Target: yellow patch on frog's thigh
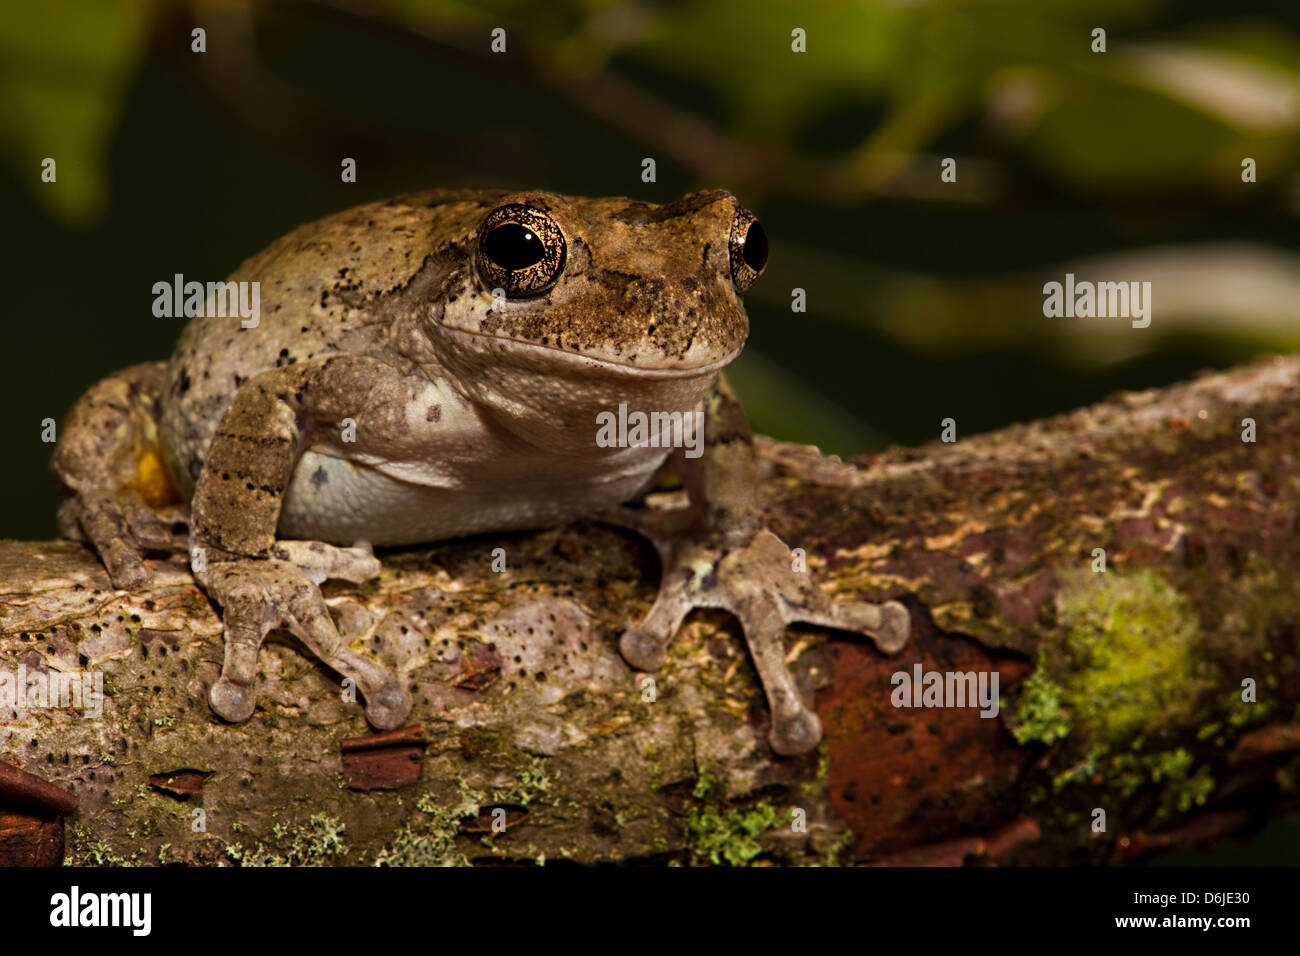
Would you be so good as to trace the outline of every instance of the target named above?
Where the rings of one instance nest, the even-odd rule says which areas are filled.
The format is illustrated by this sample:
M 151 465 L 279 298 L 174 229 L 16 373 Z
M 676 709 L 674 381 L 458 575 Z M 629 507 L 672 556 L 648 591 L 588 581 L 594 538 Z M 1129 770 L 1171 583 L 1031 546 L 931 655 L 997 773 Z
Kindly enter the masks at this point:
M 180 499 L 178 492 L 171 481 L 163 460 L 156 446 L 143 450 L 137 459 L 135 473 L 129 486 L 138 493 L 145 504 L 155 509 L 178 503 Z

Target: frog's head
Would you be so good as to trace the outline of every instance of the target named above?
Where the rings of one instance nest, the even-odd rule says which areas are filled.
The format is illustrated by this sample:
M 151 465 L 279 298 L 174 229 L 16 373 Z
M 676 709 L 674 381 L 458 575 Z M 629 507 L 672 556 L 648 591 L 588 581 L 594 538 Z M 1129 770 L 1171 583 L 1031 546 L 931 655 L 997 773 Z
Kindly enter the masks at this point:
M 723 366 L 738 354 L 749 329 L 741 298 L 762 272 L 767 258 L 767 237 L 755 217 L 724 190 L 693 193 L 670 204 L 656 205 L 622 199 L 583 199 L 538 192 L 506 193 L 480 218 L 459 283 L 466 295 L 447 296 L 438 322 L 442 327 L 483 337 L 584 357 L 635 371 L 698 372 Z

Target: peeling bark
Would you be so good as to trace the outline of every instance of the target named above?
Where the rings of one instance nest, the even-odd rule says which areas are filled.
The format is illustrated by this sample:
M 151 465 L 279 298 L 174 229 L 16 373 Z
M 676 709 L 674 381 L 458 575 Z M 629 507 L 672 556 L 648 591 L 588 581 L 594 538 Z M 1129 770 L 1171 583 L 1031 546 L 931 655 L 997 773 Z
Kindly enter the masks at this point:
M 187 572 L 183 552 L 156 561 L 157 581 L 145 591 L 115 592 L 90 552 L 74 542 L 0 542 L 0 673 L 102 671 L 107 693 L 101 717 L 67 708 L 0 709 L 0 757 L 78 797 L 66 824 L 68 860 L 89 863 L 393 864 L 521 861 L 844 862 L 910 863 L 1123 861 L 1240 832 L 1298 806 L 1300 735 L 1300 551 L 1295 530 L 1300 503 L 1300 357 L 1266 361 L 997 432 L 843 463 L 805 447 L 762 441 L 764 505 L 775 533 L 808 553 L 809 569 L 832 594 L 905 601 L 914 615 L 910 644 L 891 659 L 847 635 L 803 627 L 787 633 L 791 658 L 826 727 L 824 746 L 804 758 L 776 758 L 767 746 L 764 701 L 733 620 L 697 611 L 655 675 L 633 673 L 617 654 L 617 636 L 650 607 L 658 574 L 652 550 L 630 534 L 593 522 L 532 534 L 490 536 L 385 554 L 382 579 L 365 587 L 331 584 L 325 590 L 342 628 L 412 683 L 419 726 L 370 745 L 361 707 L 295 645 L 270 643 L 263 651 L 259 710 L 245 724 L 225 725 L 205 703 L 222 658 L 220 621 Z M 928 671 L 997 674 L 1002 698 L 996 719 L 975 708 L 894 707 L 892 675 Z M 53 814 L 9 805 L 0 793 L 0 859 L 46 860 L 59 852 Z M 495 547 L 507 550 L 507 571 L 490 570 Z M 1245 417 L 1255 419 L 1258 441 L 1242 441 Z M 1256 701 L 1242 702 L 1245 679 L 1254 680 Z

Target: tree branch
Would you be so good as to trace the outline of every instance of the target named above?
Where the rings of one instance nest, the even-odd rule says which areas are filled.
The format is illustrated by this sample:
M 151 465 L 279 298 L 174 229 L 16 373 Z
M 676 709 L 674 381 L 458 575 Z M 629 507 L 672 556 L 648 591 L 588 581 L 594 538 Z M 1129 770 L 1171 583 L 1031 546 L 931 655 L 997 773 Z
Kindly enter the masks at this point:
M 223 725 L 205 703 L 222 658 L 220 621 L 189 576 L 182 551 L 156 562 L 157 582 L 139 593 L 115 592 L 90 552 L 74 542 L 0 542 L 0 674 L 100 671 L 108 694 L 100 717 L 67 708 L 0 709 L 0 756 L 78 797 L 66 853 L 74 862 L 433 863 L 496 860 L 751 862 L 1103 862 L 1206 841 L 1295 809 L 1300 770 L 1297 514 L 1300 510 L 1300 357 L 1271 359 L 1166 389 L 1126 395 L 1054 419 L 845 464 L 808 448 L 761 440 L 764 503 L 774 531 L 809 555 L 809 569 L 832 593 L 908 602 L 915 623 L 908 647 L 891 659 L 851 636 L 809 628 L 789 632 L 790 656 L 827 729 L 823 749 L 800 759 L 776 759 L 765 743 L 766 711 L 736 624 L 724 615 L 694 614 L 658 674 L 633 673 L 617 655 L 617 635 L 650 607 L 657 573 L 652 549 L 627 533 L 592 522 L 533 534 L 491 536 L 386 554 L 383 579 L 367 587 L 326 586 L 341 627 L 413 683 L 419 728 L 375 737 L 332 675 L 287 643 L 264 648 L 260 708 L 246 724 Z M 997 674 L 1002 698 L 996 720 L 971 707 L 897 707 L 895 675 L 920 672 Z M 0 787 L 0 856 L 58 862 L 52 810 L 11 804 Z M 507 570 L 492 571 L 493 548 L 505 549 Z M 1257 702 L 1243 703 L 1243 679 L 1255 682 Z M 1254 419 L 1257 441 L 1242 441 L 1245 418 Z

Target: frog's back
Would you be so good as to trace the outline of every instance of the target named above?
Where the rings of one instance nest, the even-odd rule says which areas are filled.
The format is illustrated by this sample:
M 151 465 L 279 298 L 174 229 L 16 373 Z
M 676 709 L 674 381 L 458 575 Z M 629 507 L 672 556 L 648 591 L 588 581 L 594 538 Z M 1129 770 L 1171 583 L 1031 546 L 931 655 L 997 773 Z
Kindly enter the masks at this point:
M 431 190 L 355 207 L 295 229 L 240 265 L 227 281 L 259 284 L 257 326 L 244 329 L 238 316 L 197 316 L 186 327 L 167 366 L 161 399 L 160 436 L 172 473 L 186 498 L 193 490 L 210 439 L 238 386 L 263 370 L 337 353 L 363 353 L 382 348 L 390 338 L 395 310 L 410 298 L 402 295 L 448 244 L 464 240 L 502 192 L 489 190 Z

